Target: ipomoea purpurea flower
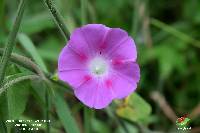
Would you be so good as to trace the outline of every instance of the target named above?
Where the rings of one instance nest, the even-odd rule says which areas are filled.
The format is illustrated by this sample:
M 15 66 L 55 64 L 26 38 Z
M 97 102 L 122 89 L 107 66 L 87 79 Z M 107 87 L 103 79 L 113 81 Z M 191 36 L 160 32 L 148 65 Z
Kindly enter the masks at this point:
M 75 29 L 71 35 L 67 45 L 63 48 L 60 54 L 58 62 L 58 74 L 60 79 L 66 82 L 71 85 L 74 91 L 76 97 L 86 105 L 92 108 L 99 109 L 105 108 L 107 106 L 111 103 L 113 99 L 120 99 L 125 97 L 132 93 L 137 87 L 137 84 L 140 78 L 140 70 L 138 65 L 136 61 L 137 57 L 137 52 L 135 44 L 133 39 L 123 30 L 119 28 L 110 28 L 105 26 L 101 24 L 89 24 L 82 27 Z

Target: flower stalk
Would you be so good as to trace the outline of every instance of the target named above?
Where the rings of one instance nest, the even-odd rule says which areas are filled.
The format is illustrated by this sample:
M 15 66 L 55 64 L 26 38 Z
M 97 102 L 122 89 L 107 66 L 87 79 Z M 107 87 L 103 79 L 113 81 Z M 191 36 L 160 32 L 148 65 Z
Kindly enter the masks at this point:
M 1 59 L 0 66 L 0 86 L 1 86 L 4 79 L 6 68 L 12 52 L 15 45 L 16 36 L 18 32 L 20 25 L 23 15 L 25 7 L 25 4 L 26 0 L 21 0 L 19 5 L 17 13 L 17 17 L 16 18 L 12 29 L 9 35 L 7 42 L 5 46 L 5 49 L 3 55 Z
M 54 21 L 58 27 L 59 29 L 66 41 L 69 39 L 69 32 L 66 27 L 64 21 L 63 17 L 62 17 L 57 9 L 53 4 L 51 0 L 43 0 L 45 4 L 51 13 L 53 17 Z

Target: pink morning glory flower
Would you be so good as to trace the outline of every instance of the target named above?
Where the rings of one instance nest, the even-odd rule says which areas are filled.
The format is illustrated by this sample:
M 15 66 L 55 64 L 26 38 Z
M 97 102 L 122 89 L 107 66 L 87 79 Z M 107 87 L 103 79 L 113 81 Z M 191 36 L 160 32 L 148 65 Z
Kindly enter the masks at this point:
M 137 87 L 137 84 L 140 78 L 140 70 L 138 65 L 136 62 L 137 56 L 137 52 L 135 44 L 132 38 L 123 30 L 119 28 L 110 28 L 105 26 L 101 24 L 89 24 L 79 28 L 75 29 L 71 35 L 68 43 L 62 50 L 59 57 L 58 64 L 58 74 L 60 79 L 72 86 L 76 97 L 83 103 L 91 108 L 100 109 L 104 108 L 110 104 L 113 99 L 120 99 L 125 97 L 132 93 Z

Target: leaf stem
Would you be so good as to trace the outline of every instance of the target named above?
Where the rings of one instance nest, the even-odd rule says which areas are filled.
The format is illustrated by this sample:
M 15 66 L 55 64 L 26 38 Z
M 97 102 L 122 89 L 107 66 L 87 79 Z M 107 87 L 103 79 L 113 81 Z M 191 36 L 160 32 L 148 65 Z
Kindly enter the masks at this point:
M 26 0 L 21 0 L 18 8 L 17 15 L 17 16 L 14 23 L 12 30 L 9 35 L 6 45 L 5 44 L 5 49 L 2 57 L 1 60 L 0 65 L 1 63 L 0 72 L 0 87 L 2 83 L 3 82 L 6 69 L 9 59 L 15 45 L 14 46 L 15 42 L 16 36 L 18 32 L 20 25 L 23 15 L 23 13 L 25 8 L 25 4 Z
M 39 78 L 39 76 L 35 75 L 25 75 L 27 76 L 23 76 L 12 80 L 7 82 L 3 85 L 2 86 L 0 89 L 0 95 L 8 88 L 9 88 L 15 84 L 25 80 L 31 79 L 29 80 Z
M 64 21 L 63 17 L 62 17 L 57 9 L 53 4 L 51 0 L 43 0 L 45 4 L 51 13 L 53 17 L 54 21 L 55 22 L 59 29 L 66 41 L 69 39 L 69 35 L 70 33 L 67 28 L 64 22 Z
M 13 62 L 33 72 L 33 73 L 37 73 L 39 76 L 43 77 L 45 76 L 58 85 L 62 86 L 66 88 L 71 88 L 70 85 L 67 84 L 60 80 L 56 80 L 56 81 L 51 78 L 52 75 L 49 73 L 43 73 L 42 69 L 41 71 L 40 69 L 37 64 L 36 64 L 28 58 L 24 56 L 14 53 L 12 53 L 10 58 L 12 62 Z M 2 55 L 4 50 L 1 47 L 0 50 L 0 55 Z M 70 94 L 70 91 L 69 92 Z

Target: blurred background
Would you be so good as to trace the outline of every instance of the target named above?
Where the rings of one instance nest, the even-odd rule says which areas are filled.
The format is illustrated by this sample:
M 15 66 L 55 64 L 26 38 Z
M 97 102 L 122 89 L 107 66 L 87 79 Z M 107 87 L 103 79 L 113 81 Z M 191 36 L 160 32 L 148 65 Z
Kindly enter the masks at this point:
M 56 83 L 52 83 L 51 87 L 57 92 L 58 98 L 54 99 L 50 95 L 49 109 L 50 113 L 49 117 L 45 117 L 45 112 L 47 107 L 45 96 L 45 86 L 41 80 L 34 80 L 22 82 L 16 84 L 7 90 L 7 92 L 0 96 L 0 119 L 2 123 L 0 127 L 0 133 L 3 133 L 6 125 L 8 130 L 12 132 L 46 132 L 45 128 L 47 124 L 43 124 L 38 131 L 23 131 L 14 125 L 15 123 L 9 124 L 4 121 L 10 119 L 17 120 L 21 119 L 26 120 L 33 120 L 50 118 L 51 122 L 50 125 L 52 133 L 62 133 L 66 132 L 73 133 L 77 132 L 84 133 L 168 133 L 183 132 L 177 129 L 176 122 L 177 118 L 186 114 L 190 120 L 188 126 L 192 128 L 184 132 L 192 132 L 200 133 L 200 31 L 200 0 L 137 0 L 54 0 L 53 3 L 64 18 L 65 23 L 70 32 L 75 28 L 87 23 L 100 23 L 110 27 L 118 27 L 127 31 L 134 39 L 136 43 L 138 51 L 138 61 L 141 68 L 141 79 L 137 91 L 133 94 L 124 100 L 119 101 L 115 101 L 107 108 L 103 110 L 95 110 L 87 108 L 75 98 L 70 88 L 64 85 Z M 42 0 L 28 0 L 19 33 L 16 40 L 16 45 L 14 52 L 30 58 L 34 61 L 47 73 L 52 75 L 53 82 L 57 82 L 56 76 L 57 68 L 57 61 L 59 53 L 66 43 L 66 42 L 53 20 L 52 16 Z M 0 48 L 4 47 L 16 15 L 19 0 L 0 0 Z M 16 64 L 10 63 L 6 73 L 6 77 L 20 73 L 31 73 L 30 71 L 23 68 Z M 27 124 L 31 127 L 30 123 Z

